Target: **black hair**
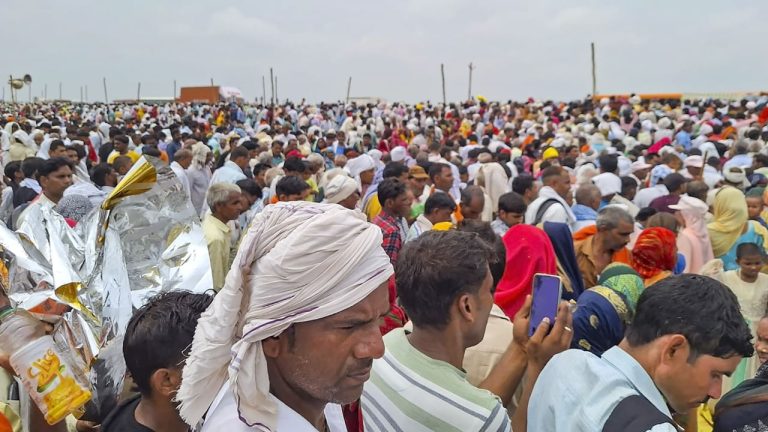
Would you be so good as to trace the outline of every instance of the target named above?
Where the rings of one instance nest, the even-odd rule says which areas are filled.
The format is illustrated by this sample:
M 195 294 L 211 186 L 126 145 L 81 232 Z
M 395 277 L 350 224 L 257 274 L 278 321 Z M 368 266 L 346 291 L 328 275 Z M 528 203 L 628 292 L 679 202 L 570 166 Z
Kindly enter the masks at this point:
M 685 184 L 687 180 L 681 174 L 677 173 L 672 173 L 663 178 L 663 183 L 670 193 L 674 192 L 679 191 L 681 187 Z
M 67 150 L 73 150 L 77 153 L 78 160 L 83 160 L 86 156 L 86 151 L 84 145 L 80 144 L 74 144 L 67 148 Z
M 449 194 L 441 193 L 435 193 L 426 200 L 424 207 L 424 213 L 427 215 L 433 213 L 434 210 L 441 209 L 450 209 L 451 212 L 455 211 L 456 207 L 456 204 L 453 199 Z
M 142 148 L 142 154 L 148 156 L 157 157 L 161 157 L 161 153 L 159 149 L 155 147 L 151 146 L 146 146 Z M 174 156 L 174 160 L 176 160 L 175 158 Z
M 738 244 L 736 252 L 737 259 L 741 259 L 747 256 L 759 256 L 764 259 L 765 254 L 761 247 L 754 243 L 748 242 Z
M 638 187 L 637 181 L 634 178 L 630 177 L 621 177 L 621 194 L 622 196 L 626 196 L 629 191 L 633 189 L 637 189 Z
M 7 177 L 12 181 L 14 181 L 14 179 L 16 172 L 21 171 L 21 161 L 12 161 L 5 165 L 4 172 L 5 177 Z
M 106 177 L 110 172 L 115 171 L 113 167 L 106 163 L 102 163 L 93 167 L 91 174 L 91 179 L 95 185 L 101 187 L 105 186 Z
M 559 166 L 551 166 L 541 171 L 541 179 L 542 183 L 547 184 L 549 180 L 554 177 L 558 177 L 562 176 L 563 169 Z
M 249 152 L 257 149 L 257 144 L 252 141 L 249 140 L 244 142 L 239 146 L 246 148 Z
M 639 210 L 635 218 L 636 221 L 641 223 L 645 222 L 651 217 L 657 213 L 659 211 L 651 207 L 646 207 Z
M 118 141 L 125 144 L 129 144 L 130 140 L 128 136 L 126 135 L 122 135 L 122 134 L 114 137 L 114 141 Z
M 67 147 L 63 141 L 59 139 L 58 139 L 51 141 L 49 149 L 49 153 L 53 152 L 62 147 L 66 149 Z
M 382 207 L 384 206 L 388 199 L 397 199 L 402 194 L 406 193 L 406 184 L 396 178 L 386 178 L 379 185 L 377 191 L 379 201 Z
M 242 191 L 261 199 L 263 196 L 262 188 L 252 179 L 243 179 L 236 182 L 236 185 L 240 187 Z
M 742 316 L 737 298 L 730 289 L 717 280 L 702 275 L 684 274 L 675 276 L 670 276 L 644 290 L 638 301 L 634 319 L 627 329 L 625 334 L 628 344 L 635 347 L 647 344 L 662 336 L 681 333 L 687 340 L 691 351 L 689 362 L 693 362 L 699 355 L 709 355 L 721 358 L 729 358 L 735 355 L 749 358 L 755 352 L 751 342 L 752 337 L 750 329 Z
M 389 162 L 384 168 L 382 175 L 384 179 L 389 178 L 398 178 L 404 174 L 409 172 L 409 168 L 406 165 L 399 162 Z
M 37 173 L 40 169 L 45 161 L 44 159 L 36 157 L 30 157 L 23 160 L 21 164 L 21 169 L 23 173 L 26 178 L 36 178 Z
M 159 294 L 135 312 L 128 323 L 123 341 L 123 353 L 128 370 L 141 395 L 151 395 L 150 377 L 155 371 L 162 368 L 181 368 L 181 364 L 185 359 L 185 352 L 192 342 L 199 317 L 205 311 L 212 301 L 213 297 L 206 294 L 199 294 L 183 291 L 174 291 Z
M 405 244 L 400 253 L 395 270 L 396 282 L 400 302 L 415 326 L 429 327 L 442 329 L 449 323 L 451 306 L 457 297 L 466 293 L 474 294 L 478 292 L 488 272 L 489 264 L 497 259 L 492 248 L 475 233 L 459 231 L 430 231 L 424 233 L 416 239 Z
M 37 179 L 39 180 L 40 177 L 47 176 L 63 167 L 67 166 L 71 169 L 75 169 L 72 163 L 68 158 L 59 157 L 45 160 L 37 172 Z
M 450 166 L 444 163 L 433 163 L 429 168 L 428 174 L 429 176 L 430 181 L 434 182 L 434 178 L 442 174 L 443 169 L 450 169 Z
M 490 245 L 495 253 L 495 261 L 489 262 L 489 266 L 493 280 L 492 292 L 494 292 L 504 273 L 506 265 L 506 248 L 501 238 L 493 230 L 490 223 L 477 220 L 465 219 L 458 226 L 459 231 L 476 233 L 481 239 Z
M 231 161 L 233 161 L 239 158 L 244 157 L 249 158 L 249 150 L 244 147 L 240 146 L 238 146 L 233 149 L 230 153 L 229 157 Z
M 293 172 L 300 173 L 304 173 L 306 168 L 302 160 L 296 157 L 290 157 L 284 160 L 283 166 L 283 170 L 287 173 L 288 171 Z
M 275 188 L 277 196 L 286 195 L 292 195 L 301 194 L 305 190 L 309 189 L 311 187 L 303 179 L 297 176 L 283 176 L 277 183 Z
M 527 210 L 527 206 L 523 198 L 520 194 L 513 192 L 509 192 L 501 195 L 498 200 L 498 210 L 501 211 L 502 210 L 508 213 L 524 214 Z
M 522 196 L 523 195 L 534 186 L 534 179 L 532 175 L 526 174 L 521 174 L 514 178 L 512 182 L 512 191 Z
M 602 172 L 612 173 L 616 173 L 618 169 L 618 158 L 616 154 L 612 154 L 602 153 L 598 158 L 598 163 Z
M 261 172 L 264 172 L 271 168 L 271 166 L 267 164 L 261 163 L 257 163 L 253 168 L 253 174 L 254 176 L 258 176 Z

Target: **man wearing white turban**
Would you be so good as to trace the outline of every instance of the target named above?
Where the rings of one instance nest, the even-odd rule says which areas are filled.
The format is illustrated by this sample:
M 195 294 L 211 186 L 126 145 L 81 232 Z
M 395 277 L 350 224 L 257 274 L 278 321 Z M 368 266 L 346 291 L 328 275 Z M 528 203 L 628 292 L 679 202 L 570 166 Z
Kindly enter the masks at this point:
M 381 246 L 382 236 L 379 228 L 366 222 L 362 215 L 335 205 L 288 201 L 269 206 L 255 218 L 243 240 L 225 284 L 199 322 L 178 395 L 181 416 L 190 425 L 197 425 L 205 415 L 202 431 L 278 431 L 295 432 L 323 430 L 334 432 L 346 431 L 339 405 L 357 400 L 369 375 L 373 360 L 382 356 L 384 349 L 378 322 L 390 310 L 387 283 L 394 270 Z
M 376 165 L 374 159 L 370 156 L 366 154 L 363 154 L 348 161 L 345 168 L 354 179 L 358 182 L 361 195 L 365 195 L 368 188 L 372 183 L 374 179 Z
M 325 188 L 325 197 L 323 202 L 326 203 L 338 204 L 348 209 L 353 210 L 357 207 L 358 202 L 360 199 L 360 195 L 357 189 L 357 183 L 351 178 L 345 175 L 337 175 L 329 182 Z

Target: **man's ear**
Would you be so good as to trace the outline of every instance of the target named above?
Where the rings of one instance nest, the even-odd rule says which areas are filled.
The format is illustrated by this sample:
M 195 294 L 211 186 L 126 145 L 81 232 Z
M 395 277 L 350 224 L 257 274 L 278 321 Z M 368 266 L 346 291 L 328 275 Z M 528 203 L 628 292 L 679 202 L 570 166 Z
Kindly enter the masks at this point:
M 468 322 L 473 322 L 475 319 L 476 307 L 475 303 L 470 294 L 464 293 L 457 298 L 456 303 L 456 309 L 459 316 L 463 319 Z

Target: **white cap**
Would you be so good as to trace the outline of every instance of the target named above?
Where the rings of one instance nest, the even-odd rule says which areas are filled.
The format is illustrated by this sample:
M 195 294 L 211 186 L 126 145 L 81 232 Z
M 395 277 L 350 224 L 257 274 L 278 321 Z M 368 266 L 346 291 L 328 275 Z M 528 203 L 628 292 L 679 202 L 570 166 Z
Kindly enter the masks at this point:
M 632 163 L 630 159 L 629 159 L 624 156 L 619 156 L 618 161 L 618 166 L 619 174 L 622 178 L 631 174 L 631 167 Z
M 696 167 L 700 168 L 704 166 L 704 161 L 702 156 L 694 155 L 690 156 L 688 156 L 684 161 L 684 166 L 687 167 Z
M 405 147 L 399 146 L 391 150 L 390 155 L 392 161 L 395 162 L 399 162 L 404 160 L 406 155 L 406 151 Z
M 723 175 L 726 181 L 734 185 L 740 185 L 745 188 L 751 185 L 747 179 L 745 170 L 741 167 L 734 166 L 727 169 L 723 170 Z
M 621 179 L 613 173 L 602 173 L 592 178 L 592 182 L 598 187 L 603 197 L 621 192 Z
M 345 175 L 336 175 L 325 187 L 325 195 L 324 202 L 331 203 L 338 203 L 348 197 L 354 192 L 356 191 L 358 186 L 355 180 Z
M 689 195 L 682 195 L 678 203 L 667 206 L 671 209 L 676 210 L 687 211 L 695 211 L 703 215 L 707 213 L 709 209 L 708 205 L 700 199 L 688 196 Z

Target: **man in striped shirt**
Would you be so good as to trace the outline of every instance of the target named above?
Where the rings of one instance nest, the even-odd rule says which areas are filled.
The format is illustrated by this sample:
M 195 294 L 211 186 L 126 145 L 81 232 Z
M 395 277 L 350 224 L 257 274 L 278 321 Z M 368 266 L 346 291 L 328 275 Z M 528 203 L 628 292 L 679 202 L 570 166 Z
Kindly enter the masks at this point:
M 518 385 L 529 363 L 529 370 L 539 371 L 551 356 L 567 348 L 571 340 L 567 322 L 567 307 L 562 306 L 552 333 L 544 339 L 549 325 L 543 322 L 529 343 L 526 332 L 529 323 L 530 297 L 515 321 L 515 337 L 501 360 L 478 389 L 467 381 L 465 372 L 461 369 L 465 350 L 482 340 L 493 303 L 493 281 L 488 263 L 495 259 L 494 250 L 474 233 L 454 231 L 441 232 L 429 231 L 403 247 L 396 269 L 396 279 L 400 301 L 412 321 L 413 329 L 410 333 L 401 328 L 393 330 L 384 337 L 386 350 L 383 357 L 374 361 L 370 380 L 365 384 L 361 402 L 365 432 L 395 431 L 510 431 L 512 426 L 505 405 Z M 530 385 L 525 389 L 515 420 L 515 426 L 525 431 L 526 402 L 536 376 L 529 374 Z

